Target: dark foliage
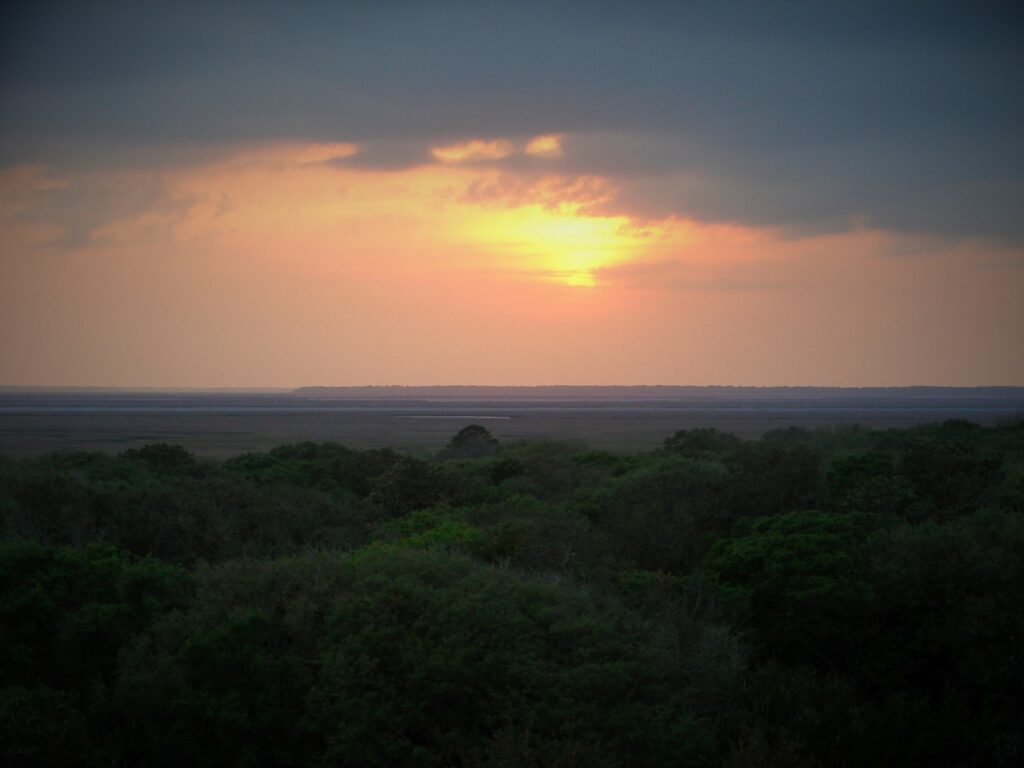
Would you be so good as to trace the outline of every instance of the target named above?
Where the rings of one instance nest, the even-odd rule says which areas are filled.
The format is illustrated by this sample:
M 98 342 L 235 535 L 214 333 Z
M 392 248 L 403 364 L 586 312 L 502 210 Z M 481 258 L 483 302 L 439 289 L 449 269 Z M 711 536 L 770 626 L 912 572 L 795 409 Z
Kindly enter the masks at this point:
M 734 766 L 1011 766 L 1024 757 L 1024 424 L 987 428 L 958 421 L 907 430 L 785 429 L 751 442 L 714 430 L 679 431 L 657 452 L 626 456 L 555 442 L 499 444 L 482 426 L 467 427 L 434 459 L 304 442 L 215 464 L 168 445 L 153 445 L 119 454 L 65 453 L 0 464 L 0 758 L 4 765 L 180 766 Z
M 478 425 L 470 425 L 459 431 L 449 442 L 446 448 L 442 453 L 442 458 L 457 459 L 470 459 L 493 455 L 497 452 L 499 444 L 486 428 Z

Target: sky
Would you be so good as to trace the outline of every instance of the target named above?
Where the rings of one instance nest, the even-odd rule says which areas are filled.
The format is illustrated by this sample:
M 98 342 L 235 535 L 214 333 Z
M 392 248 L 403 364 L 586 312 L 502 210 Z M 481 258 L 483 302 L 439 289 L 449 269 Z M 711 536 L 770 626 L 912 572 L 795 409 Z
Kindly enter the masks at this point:
M 1024 12 L 1019 3 L 931 2 L 398 2 L 5 2 L 0 19 L 0 385 L 228 387 L 394 384 L 1024 385 Z

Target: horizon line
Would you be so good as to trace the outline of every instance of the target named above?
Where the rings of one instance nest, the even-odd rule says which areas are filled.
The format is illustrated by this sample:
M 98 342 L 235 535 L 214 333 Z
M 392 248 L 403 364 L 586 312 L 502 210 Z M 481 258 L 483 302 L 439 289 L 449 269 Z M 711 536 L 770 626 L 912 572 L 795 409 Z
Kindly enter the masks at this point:
M 310 384 L 293 386 L 214 386 L 136 385 L 59 385 L 37 384 L 0 384 L 0 392 L 177 392 L 294 393 L 312 390 L 369 390 L 466 389 L 486 390 L 505 389 L 537 390 L 542 389 L 747 389 L 763 390 L 806 389 L 856 390 L 901 389 L 1024 389 L 1024 384 L 874 384 L 852 385 L 820 384 Z

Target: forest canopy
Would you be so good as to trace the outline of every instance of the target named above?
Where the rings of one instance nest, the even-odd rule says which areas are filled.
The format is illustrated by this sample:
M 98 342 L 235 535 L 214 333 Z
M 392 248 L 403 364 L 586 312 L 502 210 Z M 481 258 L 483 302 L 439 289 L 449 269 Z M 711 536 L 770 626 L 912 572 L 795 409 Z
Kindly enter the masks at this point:
M 954 421 L 904 430 L 786 429 L 749 441 L 712 429 L 677 431 L 656 451 L 624 455 L 561 442 L 500 443 L 483 426 L 469 425 L 433 458 L 306 442 L 212 462 L 173 445 L 151 445 L 117 454 L 67 452 L 0 462 L 0 755 L 5 765 L 224 766 L 740 766 L 1017 765 L 1024 755 L 1024 422 L 991 427 Z

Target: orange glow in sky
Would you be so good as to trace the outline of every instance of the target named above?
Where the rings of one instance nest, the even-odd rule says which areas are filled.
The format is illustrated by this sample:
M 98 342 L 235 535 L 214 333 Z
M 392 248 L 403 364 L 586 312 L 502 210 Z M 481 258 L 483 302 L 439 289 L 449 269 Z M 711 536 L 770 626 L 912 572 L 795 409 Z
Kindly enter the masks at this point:
M 431 153 L 436 159 L 446 162 L 460 162 L 470 160 L 491 160 L 505 158 L 514 153 L 514 147 L 511 142 L 501 139 L 488 141 L 480 140 L 472 140 L 451 145 L 433 148 Z
M 557 135 L 544 135 L 535 137 L 526 144 L 524 151 L 530 155 L 545 157 L 553 157 L 561 155 L 561 137 Z
M 28 3 L 8 20 L 0 86 L 0 385 L 262 387 L 319 384 L 693 384 L 858 386 L 1024 384 L 1024 184 L 1022 180 L 1020 3 L 979 12 L 968 2 L 899 11 L 839 3 L 822 13 L 766 13 L 689 3 L 560 3 L 255 3 L 242 14 L 210 2 L 194 13 L 170 3 Z
M 691 237 L 683 223 L 669 221 L 639 226 L 623 215 L 595 215 L 587 207 L 595 198 L 595 184 L 569 183 L 554 177 L 540 177 L 524 188 L 504 189 L 493 172 L 444 164 L 391 172 L 350 171 L 317 161 L 353 155 L 357 150 L 350 145 L 258 147 L 223 162 L 178 174 L 173 181 L 179 197 L 203 201 L 174 225 L 177 238 L 218 238 L 226 245 L 290 261 L 300 254 L 307 265 L 322 260 L 325 268 L 376 269 L 454 266 L 497 274 L 513 279 L 532 279 L 578 287 L 596 286 L 597 271 L 636 259 L 651 258 L 654 248 L 686 243 Z M 112 223 L 102 231 L 109 237 L 129 239 L 132 231 L 155 226 L 152 214 Z M 504 150 L 500 142 L 471 142 L 446 149 L 448 159 Z M 465 192 L 481 181 L 494 181 L 497 191 L 482 201 Z
M 796 237 L 769 228 L 635 216 L 617 204 L 617 181 L 597 176 L 573 177 L 546 172 L 545 159 L 561 150 L 559 136 L 474 140 L 434 149 L 435 162 L 394 170 L 370 170 L 345 164 L 362 150 L 355 143 L 278 143 L 244 146 L 207 161 L 166 167 L 99 168 L 60 176 L 36 165 L 0 171 L 0 245 L 8 257 L 0 285 L 0 381 L 17 383 L 207 386 L 399 383 L 807 383 L 791 371 L 814 371 L 814 383 L 964 383 L 962 362 L 982 353 L 975 340 L 987 334 L 1004 345 L 1020 322 L 1016 252 L 983 244 L 946 242 L 867 229 Z M 1020 373 L 1013 355 L 1003 355 L 992 379 L 1011 380 Z M 526 171 L 502 166 L 500 156 L 533 155 Z

